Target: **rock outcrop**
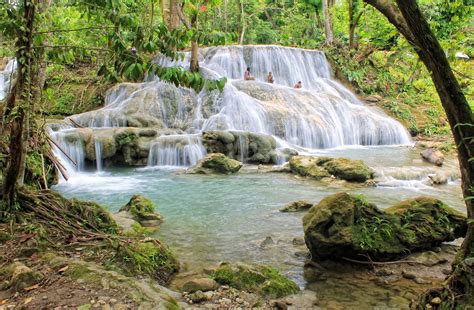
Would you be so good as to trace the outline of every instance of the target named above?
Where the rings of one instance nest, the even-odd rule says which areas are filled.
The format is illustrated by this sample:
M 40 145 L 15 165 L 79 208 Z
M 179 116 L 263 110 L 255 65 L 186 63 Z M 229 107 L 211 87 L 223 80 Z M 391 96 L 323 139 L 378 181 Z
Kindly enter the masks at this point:
M 217 269 L 212 274 L 212 276 L 216 282 L 222 285 L 228 285 L 235 288 L 260 294 L 270 298 L 280 298 L 288 295 L 297 293 L 300 290 L 297 284 L 283 276 L 275 269 L 267 266 L 259 265 L 248 265 L 240 263 L 230 264 L 232 263 L 221 263 Z
M 444 162 L 444 154 L 439 150 L 435 148 L 428 148 L 421 152 L 420 154 L 423 159 L 433 164 L 438 166 L 442 166 Z
M 221 153 L 231 158 L 246 162 L 258 164 L 277 164 L 277 156 L 275 151 L 276 145 L 275 138 L 269 135 L 248 132 L 234 131 L 205 131 L 202 135 L 203 144 L 208 153 Z
M 240 162 L 230 158 L 220 153 L 212 153 L 207 155 L 202 159 L 194 166 L 188 169 L 186 173 L 195 174 L 232 174 L 238 172 L 242 166 Z
M 141 195 L 134 195 L 126 205 L 119 210 L 119 214 L 123 212 L 130 215 L 124 218 L 132 218 L 136 221 L 141 225 L 145 227 L 152 227 L 157 228 L 161 223 L 163 219 L 161 215 L 155 211 L 156 207 L 151 200 Z
M 345 158 L 335 158 L 325 157 L 305 156 L 300 155 L 291 157 L 289 162 L 291 171 L 296 174 L 309 177 L 318 180 L 332 175 L 340 179 L 353 182 L 364 182 L 373 178 L 374 173 L 362 160 L 353 160 Z
M 465 217 L 458 212 L 450 208 L 440 201 L 429 197 L 420 197 L 404 201 L 384 211 L 380 210 L 373 204 L 366 202 L 363 198 L 352 196 L 346 193 L 339 193 L 325 198 L 318 204 L 313 206 L 303 219 L 306 244 L 310 250 L 314 260 L 331 258 L 335 259 L 348 258 L 355 258 L 360 259 L 360 254 L 367 255 L 376 260 L 388 260 L 404 254 L 408 251 L 425 249 L 436 246 L 445 241 L 451 241 L 456 238 L 464 236 L 467 228 Z

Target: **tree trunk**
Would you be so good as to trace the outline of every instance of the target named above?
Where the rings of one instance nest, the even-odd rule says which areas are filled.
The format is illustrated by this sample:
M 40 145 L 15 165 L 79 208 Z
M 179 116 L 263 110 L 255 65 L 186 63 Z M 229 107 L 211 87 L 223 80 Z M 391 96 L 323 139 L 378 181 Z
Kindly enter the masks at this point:
M 332 45 L 334 40 L 332 27 L 331 18 L 329 13 L 328 0 L 322 0 L 322 7 L 325 30 L 326 37 L 325 42 L 326 45 Z
M 17 46 L 18 72 L 17 83 L 7 99 L 7 110 L 5 114 L 6 120 L 10 135 L 9 144 L 9 153 L 3 185 L 3 199 L 9 207 L 14 203 L 17 186 L 17 181 L 21 173 L 21 164 L 25 156 L 25 142 L 23 138 L 24 130 L 23 131 L 25 117 L 28 112 L 28 106 L 30 98 L 29 90 L 25 88 L 31 83 L 32 47 L 32 36 L 34 28 L 34 18 L 36 7 L 38 0 L 24 0 L 24 20 L 26 24 L 19 29 Z M 17 107 L 15 116 L 10 119 L 12 110 Z
M 169 5 L 168 0 L 161 0 L 161 7 L 163 22 L 167 25 L 168 29 L 170 27 L 169 14 Z
M 354 34 L 355 30 L 354 21 L 354 5 L 353 0 L 348 0 L 348 7 L 349 13 L 348 11 L 349 19 L 349 46 L 351 49 L 354 45 L 354 39 L 355 41 Z
M 170 12 L 169 17 L 170 21 L 169 26 L 170 30 L 177 29 L 180 25 L 180 19 L 178 13 L 178 0 L 169 0 L 170 2 Z
M 429 71 L 448 119 L 454 139 L 458 149 L 458 157 L 462 179 L 462 189 L 466 203 L 468 218 L 468 231 L 461 250 L 462 252 L 450 281 L 452 288 L 461 294 L 460 298 L 474 298 L 474 268 L 463 262 L 465 258 L 474 257 L 474 201 L 472 197 L 474 193 L 473 185 L 474 177 L 474 161 L 468 161 L 474 157 L 474 117 L 471 109 L 455 77 L 444 52 L 421 12 L 415 0 L 396 0 L 398 8 L 386 0 L 364 0 L 383 13 L 399 30 L 407 39 L 413 47 Z M 456 300 L 452 300 L 455 306 Z M 419 306 L 424 308 L 424 304 Z
M 243 0 L 241 0 L 239 1 L 240 5 L 240 18 L 241 28 L 241 32 L 239 40 L 239 44 L 242 45 L 244 41 L 245 31 L 246 31 L 245 14 Z
M 190 67 L 190 71 L 193 72 L 199 72 L 199 46 L 197 41 L 192 41 L 191 60 Z

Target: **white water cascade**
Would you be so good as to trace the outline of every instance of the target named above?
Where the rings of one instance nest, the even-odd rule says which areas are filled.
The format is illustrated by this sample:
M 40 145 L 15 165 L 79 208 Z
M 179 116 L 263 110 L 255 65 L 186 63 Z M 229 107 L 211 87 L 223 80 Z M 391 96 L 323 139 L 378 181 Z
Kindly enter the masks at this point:
M 3 71 L 0 71 L 0 101 L 5 99 L 6 98 L 11 86 L 15 73 L 17 67 L 17 63 L 15 59 L 10 59 L 5 67 Z
M 97 172 L 99 172 L 103 171 L 103 167 L 102 152 L 102 148 L 100 140 L 96 139 L 95 139 L 94 143 L 95 147 L 95 152 L 96 162 Z
M 331 78 L 330 68 L 324 54 L 319 51 L 273 46 L 224 46 L 200 49 L 200 65 L 203 75 L 211 80 L 227 76 L 228 81 L 222 93 L 203 91 L 198 94 L 194 91 L 157 80 L 143 83 L 126 83 L 115 86 L 108 92 L 105 108 L 72 116 L 75 122 L 85 127 L 148 127 L 180 130 L 180 135 L 157 137 L 152 143 L 148 158 L 148 165 L 192 165 L 206 153 L 197 134 L 209 130 L 234 130 L 274 135 L 280 147 L 291 147 L 299 150 L 331 148 L 353 145 L 397 145 L 410 143 L 409 135 L 402 125 L 379 110 L 365 105 L 346 88 Z M 164 65 L 186 65 L 190 54 L 185 54 L 185 61 L 174 63 L 160 57 L 156 59 Z M 243 81 L 242 76 L 248 66 L 256 81 Z M 271 84 L 265 81 L 267 73 L 273 71 L 275 83 Z M 303 89 L 295 89 L 291 87 L 298 81 L 302 81 Z
M 199 136 L 195 135 L 169 135 L 160 137 L 152 146 L 149 153 L 148 162 L 148 166 L 189 166 L 193 165 L 206 154 L 206 150 L 202 145 Z

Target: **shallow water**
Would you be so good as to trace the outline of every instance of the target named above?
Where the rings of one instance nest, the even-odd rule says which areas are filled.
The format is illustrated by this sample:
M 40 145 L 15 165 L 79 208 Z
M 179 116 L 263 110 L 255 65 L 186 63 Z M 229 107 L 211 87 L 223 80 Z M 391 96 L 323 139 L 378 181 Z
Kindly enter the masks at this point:
M 81 173 L 53 188 L 66 196 L 96 201 L 115 212 L 127 202 L 133 194 L 141 193 L 155 202 L 165 221 L 157 235 L 171 247 L 182 261 L 192 270 L 225 260 L 270 264 L 282 270 L 302 287 L 306 286 L 302 269 L 303 259 L 294 255 L 296 250 L 292 245 L 293 238 L 303 236 L 301 213 L 282 213 L 277 211 L 286 204 L 302 198 L 316 203 L 329 194 L 345 191 L 366 196 L 368 200 L 384 208 L 406 198 L 422 195 L 430 195 L 440 199 L 460 211 L 465 211 L 458 181 L 453 181 L 446 185 L 434 187 L 426 184 L 423 171 L 455 169 L 448 163 L 446 168 L 440 169 L 419 161 L 416 150 L 406 147 L 377 147 L 324 151 L 326 155 L 362 158 L 373 167 L 391 167 L 395 169 L 417 169 L 422 171 L 412 179 L 394 179 L 390 182 L 382 182 L 383 186 L 371 187 L 360 187 L 345 183 L 326 184 L 283 173 L 260 173 L 255 166 L 246 167 L 240 174 L 228 176 L 185 175 L 182 169 L 172 168 L 153 169 L 149 168 L 127 169 L 115 169 L 99 173 Z M 275 244 L 264 248 L 259 245 L 269 235 Z M 379 180 L 386 180 L 386 175 Z

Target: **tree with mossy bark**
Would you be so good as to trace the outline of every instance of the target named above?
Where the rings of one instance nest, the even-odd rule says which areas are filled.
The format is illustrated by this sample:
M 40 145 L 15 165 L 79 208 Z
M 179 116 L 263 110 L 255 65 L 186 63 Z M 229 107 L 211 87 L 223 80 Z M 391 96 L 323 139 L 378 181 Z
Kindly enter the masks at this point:
M 444 109 L 457 147 L 462 180 L 462 190 L 466 203 L 468 218 L 468 230 L 459 255 L 455 263 L 454 270 L 444 290 L 440 291 L 431 291 L 428 296 L 440 294 L 447 306 L 455 307 L 474 303 L 474 264 L 470 263 L 474 256 L 474 140 L 474 116 L 467 100 L 452 70 L 445 53 L 418 6 L 416 0 L 365 0 L 363 1 L 374 7 L 384 15 L 398 30 L 407 40 L 414 49 L 430 73 Z M 427 301 L 422 299 L 418 307 L 423 310 Z

